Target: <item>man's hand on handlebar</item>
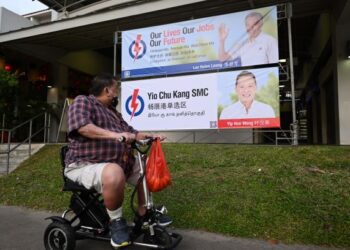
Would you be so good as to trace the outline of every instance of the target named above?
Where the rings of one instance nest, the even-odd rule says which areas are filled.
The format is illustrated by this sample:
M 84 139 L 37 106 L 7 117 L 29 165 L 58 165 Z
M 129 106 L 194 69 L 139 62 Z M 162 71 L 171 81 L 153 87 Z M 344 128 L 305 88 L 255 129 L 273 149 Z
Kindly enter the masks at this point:
M 151 134 L 149 135 L 147 135 L 146 138 L 150 138 L 155 139 L 159 138 L 161 142 L 162 141 L 166 139 L 166 136 L 158 134 L 153 135 Z
M 135 141 L 136 139 L 136 135 L 134 133 L 124 132 L 123 133 L 119 133 L 118 136 L 118 140 L 122 142 L 129 143 L 131 143 Z
M 166 139 L 166 137 L 162 135 L 158 134 L 139 133 L 136 134 L 127 132 L 122 132 L 124 133 L 118 133 L 118 135 L 117 139 L 122 142 L 129 143 L 133 143 L 131 142 L 138 141 L 148 139 L 160 139 L 160 141 L 162 141 Z

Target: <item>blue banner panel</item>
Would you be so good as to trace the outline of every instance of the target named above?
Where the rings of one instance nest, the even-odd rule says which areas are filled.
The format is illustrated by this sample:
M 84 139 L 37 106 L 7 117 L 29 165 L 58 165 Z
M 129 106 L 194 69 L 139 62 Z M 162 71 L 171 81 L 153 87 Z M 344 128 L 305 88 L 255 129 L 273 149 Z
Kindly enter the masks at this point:
M 122 32 L 122 79 L 131 78 L 164 75 L 170 75 L 188 72 L 195 72 L 260 65 L 277 63 L 279 59 L 277 21 L 277 8 L 274 6 L 246 11 L 176 23 L 126 31 Z

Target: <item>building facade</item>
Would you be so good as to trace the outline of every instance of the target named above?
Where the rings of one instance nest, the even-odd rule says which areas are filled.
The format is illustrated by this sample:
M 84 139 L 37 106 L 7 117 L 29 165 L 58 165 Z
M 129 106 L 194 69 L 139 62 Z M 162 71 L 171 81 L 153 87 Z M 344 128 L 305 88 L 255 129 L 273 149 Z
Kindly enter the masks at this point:
M 295 110 L 298 123 L 298 143 L 319 144 L 350 145 L 350 117 L 346 114 L 350 107 L 350 61 L 346 45 L 350 39 L 350 5 L 349 1 L 303 0 L 286 1 L 268 0 L 237 1 L 183 0 L 176 1 L 164 0 L 118 1 L 114 0 L 100 1 L 76 1 L 42 0 L 49 7 L 46 11 L 19 16 L 2 8 L 0 14 L 0 47 L 3 58 L 25 73 L 22 77 L 23 99 L 33 99 L 37 98 L 58 108 L 52 131 L 57 131 L 63 105 L 67 97 L 72 99 L 78 94 L 86 94 L 91 77 L 100 72 L 114 72 L 120 77 L 120 42 L 114 33 L 121 31 L 171 23 L 274 5 L 292 4 L 291 32 L 292 36 L 289 41 L 287 19 L 279 19 L 279 41 L 280 59 L 287 59 L 286 72 L 281 64 L 281 73 L 286 75 L 286 80 L 280 82 L 281 130 L 268 131 L 258 130 L 231 130 L 167 132 L 168 140 L 176 142 L 245 143 L 275 143 L 278 132 L 290 130 L 293 122 L 293 114 L 289 60 L 289 42 L 292 41 L 295 85 Z

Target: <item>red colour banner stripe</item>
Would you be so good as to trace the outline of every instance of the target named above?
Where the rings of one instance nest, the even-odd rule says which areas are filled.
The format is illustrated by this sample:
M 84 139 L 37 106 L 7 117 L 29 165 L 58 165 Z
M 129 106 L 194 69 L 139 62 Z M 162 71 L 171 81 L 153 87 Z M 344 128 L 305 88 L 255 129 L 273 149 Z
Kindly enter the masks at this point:
M 272 128 L 279 128 L 280 126 L 280 118 L 278 117 L 276 118 L 260 118 L 240 119 L 227 119 L 219 120 L 218 123 L 218 127 L 221 128 Z

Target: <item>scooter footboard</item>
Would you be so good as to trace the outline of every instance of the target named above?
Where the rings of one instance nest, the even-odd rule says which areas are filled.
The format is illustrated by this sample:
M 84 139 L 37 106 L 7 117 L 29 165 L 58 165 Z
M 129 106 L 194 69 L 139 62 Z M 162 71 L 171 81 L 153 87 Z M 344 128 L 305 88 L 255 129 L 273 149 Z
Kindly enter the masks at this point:
M 170 249 L 174 249 L 173 248 L 177 247 L 177 245 L 181 242 L 182 238 L 183 237 L 179 234 L 175 233 L 170 233 L 170 235 L 173 239 L 171 246 L 167 247 Z
M 172 239 L 170 244 L 164 245 L 157 243 L 151 243 L 139 242 L 135 241 L 134 240 L 133 245 L 150 248 L 159 249 L 172 249 L 176 248 L 179 243 L 181 242 L 182 238 L 183 237 L 179 234 L 175 233 L 168 233 L 169 235 Z

